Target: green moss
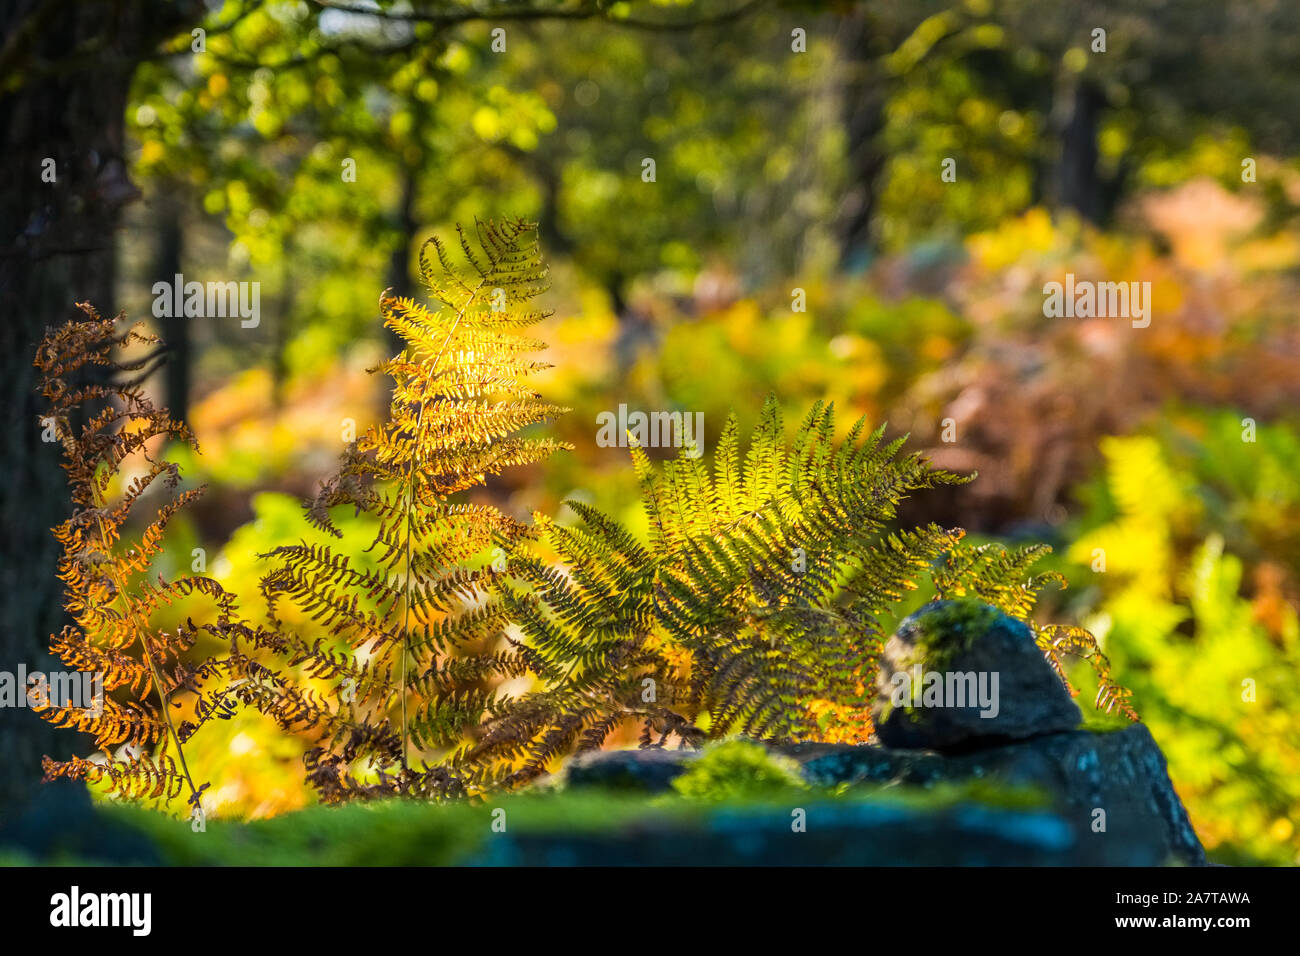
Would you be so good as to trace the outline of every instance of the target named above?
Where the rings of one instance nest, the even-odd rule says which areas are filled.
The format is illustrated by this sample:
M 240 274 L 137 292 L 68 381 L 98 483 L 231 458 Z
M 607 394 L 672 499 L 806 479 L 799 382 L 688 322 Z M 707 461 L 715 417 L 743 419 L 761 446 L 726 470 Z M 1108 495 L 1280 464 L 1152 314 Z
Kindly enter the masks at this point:
M 1103 712 L 1094 710 L 1087 710 L 1085 719 L 1078 729 L 1092 733 L 1111 733 L 1123 730 L 1134 726 L 1133 722 L 1120 714 L 1107 714 Z
M 931 670 L 943 670 L 956 654 L 968 648 L 974 640 L 994 626 L 1002 613 L 994 607 L 972 598 L 961 598 L 942 602 L 920 615 L 915 622 L 917 633 L 916 641 L 917 655 L 915 662 Z
M 399 800 L 335 807 L 316 806 L 270 819 L 243 823 L 210 819 L 204 832 L 194 832 L 188 823 L 139 807 L 116 805 L 99 808 L 103 827 L 139 831 L 156 847 L 158 858 L 170 865 L 229 866 L 355 866 L 454 865 L 484 860 L 503 822 L 506 835 L 590 836 L 627 832 L 654 825 L 687 830 L 707 828 L 717 812 L 762 814 L 779 807 L 786 814 L 792 796 L 801 805 L 902 803 L 915 809 L 939 811 L 966 802 L 1004 809 L 1037 809 L 1048 803 L 1041 794 L 1021 788 L 1005 788 L 985 779 L 923 787 L 842 784 L 830 789 L 811 787 L 802 780 L 797 763 L 748 741 L 728 741 L 709 748 L 675 783 L 675 792 L 655 798 L 594 788 L 578 790 L 537 790 L 474 804 L 466 802 L 439 805 Z M 61 864 L 93 865 L 97 859 L 32 860 L 8 848 L 0 853 L 0 865 Z
M 361 865 L 433 865 L 450 863 L 474 849 L 480 839 L 480 828 L 474 826 L 476 809 L 486 817 L 486 811 L 467 805 L 432 806 L 393 801 L 340 807 L 313 807 L 267 820 L 244 823 L 210 820 L 203 832 L 193 832 L 188 823 L 128 807 L 113 808 L 105 814 L 145 831 L 157 844 L 166 860 L 179 865 Z M 481 834 L 489 833 L 488 824 L 482 825 Z
M 891 781 L 839 784 L 833 791 L 838 798 L 858 802 L 902 804 L 912 809 L 942 810 L 960 804 L 977 804 L 998 809 L 1015 810 L 1048 809 L 1054 804 L 1047 791 L 1028 785 L 1009 785 L 989 779 L 970 778 L 956 781 L 945 781 L 924 785 L 900 785 Z
M 931 807 L 937 809 L 964 803 L 974 803 L 999 809 L 1014 810 L 1044 809 L 1051 806 L 1051 800 L 1045 792 L 1036 788 L 1025 786 L 1007 786 L 986 780 L 973 779 L 957 782 L 948 782 L 927 788 L 910 788 L 902 796 L 910 805 Z
M 471 804 L 467 802 L 439 805 L 398 800 L 334 807 L 316 806 L 266 820 L 245 823 L 210 820 L 204 832 L 193 832 L 188 823 L 130 806 L 105 808 L 105 816 L 117 824 L 140 830 L 153 840 L 168 863 L 175 865 L 219 865 L 286 866 L 290 865 L 365 866 L 445 865 L 463 862 L 478 852 L 503 822 L 507 833 L 597 833 L 657 818 L 684 820 L 698 816 L 698 811 L 681 800 L 676 807 L 651 805 L 644 797 L 598 791 L 536 792 Z
M 761 745 L 743 740 L 731 740 L 708 747 L 686 772 L 674 779 L 672 784 L 677 793 L 692 800 L 711 802 L 735 801 L 769 797 L 807 788 L 797 762 L 789 758 L 773 754 Z
M 999 609 L 971 597 L 946 600 L 924 610 L 910 623 L 914 637 L 914 649 L 906 664 L 910 667 L 919 667 L 926 672 L 932 671 L 943 672 L 952 669 L 952 658 L 972 645 L 975 639 L 992 628 L 1003 614 Z M 890 718 L 896 708 L 890 699 L 886 699 L 877 718 L 882 722 Z M 917 712 L 914 706 L 907 705 L 901 708 L 904 714 L 911 716 Z

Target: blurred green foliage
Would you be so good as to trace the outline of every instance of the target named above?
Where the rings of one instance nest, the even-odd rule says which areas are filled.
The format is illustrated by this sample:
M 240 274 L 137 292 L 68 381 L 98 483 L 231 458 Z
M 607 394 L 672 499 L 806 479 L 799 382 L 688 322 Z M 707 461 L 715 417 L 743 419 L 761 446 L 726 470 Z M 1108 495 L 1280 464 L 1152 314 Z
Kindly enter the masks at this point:
M 1293 816 L 1300 801 L 1300 716 L 1295 713 L 1295 689 L 1300 680 L 1300 629 L 1294 604 L 1286 598 L 1300 572 L 1294 541 L 1294 511 L 1300 504 L 1300 489 L 1294 468 L 1298 448 L 1294 427 L 1264 426 L 1248 442 L 1239 415 L 1220 413 L 1181 417 L 1182 430 L 1166 423 L 1161 434 L 1103 438 L 1105 470 L 1086 492 L 1091 501 L 1068 556 L 1088 569 L 1074 575 L 1087 590 L 1084 621 L 1104 643 L 1120 680 L 1133 689 L 1143 718 L 1165 751 L 1173 778 L 1207 849 L 1224 863 L 1296 863 L 1300 843 Z M 1257 580 L 1248 588 L 1247 571 Z

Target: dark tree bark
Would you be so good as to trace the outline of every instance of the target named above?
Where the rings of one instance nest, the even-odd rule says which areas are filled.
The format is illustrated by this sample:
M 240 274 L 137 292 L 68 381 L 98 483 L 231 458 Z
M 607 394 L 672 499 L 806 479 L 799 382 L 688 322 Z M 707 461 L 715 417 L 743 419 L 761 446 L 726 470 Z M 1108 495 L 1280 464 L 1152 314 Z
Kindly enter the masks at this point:
M 190 329 L 192 320 L 184 315 L 182 310 L 182 314 L 161 320 L 163 339 L 168 349 L 167 362 L 165 366 L 166 404 L 173 418 L 183 421 L 187 420 L 193 358 Z M 182 273 L 182 263 L 184 252 L 184 234 L 181 205 L 172 197 L 159 197 L 157 204 L 157 232 L 152 280 L 173 283 L 175 275 Z
M 532 165 L 532 170 L 541 190 L 542 204 L 539 216 L 539 236 L 544 248 L 553 256 L 566 256 L 574 250 L 574 244 L 570 237 L 561 229 L 559 214 L 560 209 L 561 189 L 559 171 L 556 165 L 543 158 L 538 158 Z
M 297 253 L 296 245 L 292 232 L 285 237 L 281 256 L 283 280 L 276 308 L 272 337 L 271 357 L 272 401 L 277 411 L 283 407 L 288 379 L 288 349 L 293 335 L 293 315 L 297 294 L 297 288 L 293 266 Z
M 48 636 L 62 626 L 61 589 L 55 576 L 57 551 L 48 529 L 64 518 L 67 492 L 55 445 L 41 441 L 41 403 L 35 391 L 34 349 L 44 329 L 74 316 L 74 303 L 86 299 L 104 312 L 111 312 L 114 272 L 113 237 L 121 207 L 138 194 L 126 175 L 124 111 L 135 66 L 163 40 L 203 17 L 204 5 L 196 0 L 129 0 L 77 5 L 58 0 L 0 0 L 0 146 L 12 178 L 0 192 L 0 373 L 5 400 L 0 432 L 7 477 L 0 485 L 4 556 L 0 571 L 0 668 L 14 673 L 21 662 L 29 671 L 49 669 Z M 76 735 L 54 730 L 26 708 L 0 708 L 0 809 L 30 797 L 40 777 L 40 756 L 67 754 Z M 41 178 L 52 159 L 53 183 Z
M 841 20 L 836 39 L 845 80 L 843 90 L 843 120 L 846 138 L 847 158 L 851 179 L 840 214 L 839 241 L 841 267 L 853 268 L 864 264 L 875 251 L 874 221 L 879 180 L 887 159 L 879 141 L 884 125 L 884 107 L 888 93 L 886 81 L 879 68 L 880 36 L 863 7 L 859 6 Z
M 415 215 L 417 192 L 417 170 L 410 166 L 405 166 L 402 175 L 402 193 L 396 213 L 395 229 L 397 240 L 390 258 L 387 284 L 397 296 L 414 296 L 415 287 L 410 266 L 411 250 L 417 235 L 418 225 Z M 399 336 L 395 341 L 401 341 Z
M 1090 222 L 1099 222 L 1102 212 L 1102 188 L 1098 166 L 1098 128 L 1105 101 L 1102 92 L 1088 81 L 1072 77 L 1059 82 L 1052 120 L 1058 148 L 1052 186 L 1053 201 L 1057 207 L 1071 209 Z

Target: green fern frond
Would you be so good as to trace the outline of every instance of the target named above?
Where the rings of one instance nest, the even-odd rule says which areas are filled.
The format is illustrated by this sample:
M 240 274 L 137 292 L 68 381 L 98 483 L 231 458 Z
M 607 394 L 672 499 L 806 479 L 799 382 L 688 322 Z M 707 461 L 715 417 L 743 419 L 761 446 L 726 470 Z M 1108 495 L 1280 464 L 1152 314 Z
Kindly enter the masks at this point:
M 557 570 L 523 553 L 511 559 L 515 585 L 503 587 L 503 601 L 524 636 L 525 657 L 545 688 L 524 696 L 489 724 L 481 748 L 466 759 L 513 757 L 513 781 L 531 779 L 572 748 L 594 746 L 624 725 L 640 724 L 643 744 L 658 747 L 675 738 L 681 746 L 732 733 L 787 740 L 823 736 L 828 718 L 841 724 L 833 731 L 859 740 L 869 737 L 874 673 L 886 637 L 882 614 L 922 580 L 932 564 L 959 536 L 936 528 L 888 535 L 902 498 L 915 491 L 965 480 L 931 467 L 918 455 L 900 456 L 901 442 L 882 443 L 883 428 L 867 435 L 863 421 L 854 425 L 847 443 L 836 446 L 833 406 L 817 403 L 805 417 L 792 444 L 786 443 L 779 404 L 769 398 L 746 451 L 734 417 L 725 422 L 711 469 L 687 453 L 656 467 L 639 447 L 631 450 L 649 526 L 649 542 L 639 542 L 611 518 L 584 504 L 570 503 L 581 523 L 571 529 L 543 519 L 538 528 L 563 564 Z
M 562 563 L 552 568 L 523 549 L 511 559 L 513 581 L 500 583 L 503 604 L 522 634 L 519 654 L 543 688 L 510 702 L 487 721 L 480 744 L 463 752 L 463 762 L 510 768 L 493 782 L 510 786 L 536 778 L 569 752 L 597 747 L 622 727 L 639 725 L 641 746 L 688 745 L 737 733 L 771 740 L 867 740 L 873 733 L 870 713 L 882 651 L 901 602 L 928 582 L 940 596 L 973 596 L 1026 619 L 1041 588 L 1054 578 L 1028 571 L 1046 549 L 967 545 L 959 528 L 895 528 L 899 503 L 914 492 L 970 480 L 933 467 L 860 419 L 837 445 L 833 406 L 818 402 L 808 411 L 790 444 L 785 441 L 779 405 L 769 398 L 744 453 L 734 416 L 723 427 L 710 471 L 696 455 L 684 454 L 657 467 L 634 443 L 631 453 L 649 529 L 648 542 L 638 541 L 613 519 L 588 505 L 569 502 L 581 522 L 572 528 L 539 518 L 538 529 Z M 1072 628 L 1046 632 L 1059 647 L 1083 640 Z M 1110 688 L 1107 699 L 1123 706 L 1124 696 Z

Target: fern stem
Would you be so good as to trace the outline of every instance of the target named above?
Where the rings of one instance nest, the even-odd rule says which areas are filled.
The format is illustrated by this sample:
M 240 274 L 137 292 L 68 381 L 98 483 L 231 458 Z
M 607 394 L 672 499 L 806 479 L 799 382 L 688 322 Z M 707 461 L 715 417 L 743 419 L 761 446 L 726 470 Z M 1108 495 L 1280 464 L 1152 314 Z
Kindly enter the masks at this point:
M 427 404 L 427 400 L 422 400 L 416 418 L 414 439 L 415 449 L 407 475 L 406 488 L 406 536 L 404 550 L 404 581 L 402 638 L 403 638 L 400 692 L 402 713 L 402 769 L 408 770 L 408 725 L 407 702 L 408 658 L 410 644 L 409 631 L 412 585 L 411 565 L 412 561 L 411 548 L 413 533 L 415 476 L 420 464 L 419 455 L 419 434 Z M 458 313 L 447 334 L 429 366 L 427 385 L 431 386 L 437 374 L 437 367 L 469 306 L 474 302 L 487 281 L 484 274 Z

